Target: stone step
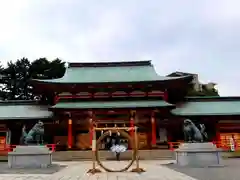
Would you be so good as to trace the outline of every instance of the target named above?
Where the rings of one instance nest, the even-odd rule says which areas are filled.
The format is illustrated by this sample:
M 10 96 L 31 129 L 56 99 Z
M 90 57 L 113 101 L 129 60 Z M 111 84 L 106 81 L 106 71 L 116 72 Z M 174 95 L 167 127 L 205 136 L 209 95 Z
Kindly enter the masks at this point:
M 92 152 L 90 151 L 59 151 L 53 153 L 53 160 L 57 161 L 61 161 L 86 160 L 91 160 L 92 158 Z M 171 159 L 175 159 L 175 157 L 174 152 L 173 152 L 169 150 L 140 150 L 139 153 L 140 159 L 149 160 L 159 160 Z M 100 151 L 99 154 L 100 159 L 103 160 L 111 160 L 115 159 L 115 154 L 111 152 L 107 151 Z M 132 151 L 127 151 L 121 154 L 121 159 L 125 159 L 126 160 L 131 159 L 132 155 Z

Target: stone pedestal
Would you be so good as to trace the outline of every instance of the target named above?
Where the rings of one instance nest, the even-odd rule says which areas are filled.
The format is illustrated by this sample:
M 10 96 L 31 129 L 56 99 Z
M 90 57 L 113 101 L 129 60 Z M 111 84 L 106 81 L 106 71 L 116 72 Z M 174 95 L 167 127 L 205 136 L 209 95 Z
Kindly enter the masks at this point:
M 47 147 L 43 146 L 39 146 L 35 145 L 37 146 L 17 146 L 13 151 L 8 153 L 8 167 L 11 168 L 46 168 L 52 165 L 52 153 Z
M 221 150 L 217 148 L 216 147 L 214 144 L 209 142 L 210 143 L 184 143 L 180 145 L 178 149 L 175 150 L 176 156 L 176 160 L 178 165 L 183 166 L 216 166 L 221 164 L 221 156 L 220 154 Z

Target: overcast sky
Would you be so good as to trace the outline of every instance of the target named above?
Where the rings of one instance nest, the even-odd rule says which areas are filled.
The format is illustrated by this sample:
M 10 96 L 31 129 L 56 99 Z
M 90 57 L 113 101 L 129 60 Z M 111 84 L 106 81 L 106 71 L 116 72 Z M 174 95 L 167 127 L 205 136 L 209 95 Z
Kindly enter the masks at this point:
M 0 0 L 0 59 L 3 65 L 10 60 L 15 60 L 18 58 L 26 57 L 32 60 L 41 57 L 45 57 L 52 59 L 57 57 L 67 61 L 75 62 L 80 61 L 105 61 L 152 60 L 157 72 L 161 75 L 165 75 L 174 71 L 181 71 L 194 73 L 198 73 L 202 82 L 216 82 L 221 95 L 240 95 L 240 0 L 234 0 L 116 0 Z

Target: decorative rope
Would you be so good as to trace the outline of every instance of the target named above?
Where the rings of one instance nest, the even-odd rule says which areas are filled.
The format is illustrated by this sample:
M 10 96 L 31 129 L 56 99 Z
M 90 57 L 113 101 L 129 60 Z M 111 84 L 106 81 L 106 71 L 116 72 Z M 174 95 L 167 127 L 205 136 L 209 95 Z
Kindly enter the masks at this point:
M 122 169 L 118 170 L 113 170 L 108 168 L 104 166 L 100 160 L 99 155 L 99 150 L 102 140 L 108 136 L 112 134 L 112 132 L 108 131 L 101 135 L 99 139 L 97 140 L 96 145 L 96 152 L 95 150 L 96 161 L 98 162 L 99 166 L 101 166 L 105 171 L 110 172 L 122 172 L 126 171 L 131 167 L 134 162 L 136 158 L 137 149 L 136 148 L 134 144 L 133 138 L 126 132 L 121 130 L 110 130 L 116 133 L 118 133 L 122 136 L 128 139 L 131 145 L 131 147 L 135 147 L 133 148 L 132 149 L 132 157 L 130 162 L 127 166 Z

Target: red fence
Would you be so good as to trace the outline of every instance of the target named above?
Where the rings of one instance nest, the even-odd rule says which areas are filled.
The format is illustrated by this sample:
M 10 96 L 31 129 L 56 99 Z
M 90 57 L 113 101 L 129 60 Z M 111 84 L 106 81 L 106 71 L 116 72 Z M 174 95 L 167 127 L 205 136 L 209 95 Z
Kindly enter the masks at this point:
M 217 147 L 222 149 L 226 151 L 228 151 L 232 150 L 232 147 L 234 147 L 234 151 L 236 151 L 240 150 L 240 139 L 238 140 L 234 140 L 234 144 L 231 144 L 230 141 L 213 141 L 212 143 L 216 145 Z M 0 148 L 0 155 L 7 154 L 9 152 L 13 151 L 14 147 L 15 149 L 17 145 L 5 145 Z M 169 147 L 170 148 L 168 149 L 173 151 L 179 147 L 183 142 L 168 142 Z M 49 148 L 50 151 L 55 152 L 56 150 L 56 144 L 46 144 L 48 145 L 44 145 Z

